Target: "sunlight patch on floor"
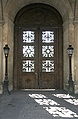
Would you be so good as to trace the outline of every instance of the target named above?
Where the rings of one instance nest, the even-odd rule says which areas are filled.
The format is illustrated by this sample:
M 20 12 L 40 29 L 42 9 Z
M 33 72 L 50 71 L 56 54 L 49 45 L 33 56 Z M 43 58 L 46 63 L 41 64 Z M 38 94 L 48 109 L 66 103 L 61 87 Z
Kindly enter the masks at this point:
M 29 94 L 29 97 L 33 98 L 35 102 L 36 102 L 40 105 L 43 106 L 43 110 L 44 109 L 50 114 L 54 117 L 63 117 L 67 119 L 68 118 L 72 118 L 77 117 L 78 119 L 78 115 L 74 112 L 72 110 L 68 109 L 65 107 L 61 106 L 61 104 L 59 104 L 54 100 L 50 99 L 44 95 L 42 94 Z M 54 96 L 58 98 L 64 98 L 62 99 L 68 102 L 70 102 L 75 105 L 76 105 L 76 102 L 78 105 L 78 100 L 74 99 L 74 97 L 70 95 L 66 94 L 68 95 L 64 94 L 51 94 Z
M 63 98 L 65 101 L 74 105 L 78 105 L 78 99 L 75 99 L 75 97 L 68 94 L 67 95 L 65 94 L 51 94 L 54 96 L 59 98 Z
M 38 104 L 43 105 L 60 105 L 58 103 L 50 99 L 34 99 Z
M 49 106 L 51 107 L 43 107 L 43 108 L 55 117 L 68 117 L 69 118 L 78 117 L 78 115 L 70 110 L 65 108 L 66 107 L 53 107 Z
M 74 98 L 74 97 L 68 94 L 52 94 L 52 95 L 57 97 L 60 98 Z
M 28 95 L 32 98 L 47 98 L 47 97 L 41 94 L 30 94 Z
M 69 100 L 65 99 L 64 100 L 74 105 L 78 105 L 78 99 L 67 99 Z

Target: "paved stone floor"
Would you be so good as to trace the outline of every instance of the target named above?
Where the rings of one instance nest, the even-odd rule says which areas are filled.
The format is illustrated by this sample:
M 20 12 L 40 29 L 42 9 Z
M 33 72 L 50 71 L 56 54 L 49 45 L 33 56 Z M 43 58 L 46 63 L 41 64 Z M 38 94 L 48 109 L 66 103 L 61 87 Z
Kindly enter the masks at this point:
M 12 92 L 11 95 L 0 95 L 0 119 L 78 119 L 78 97 L 75 95 L 72 96 L 68 94 L 64 91 L 57 90 L 49 91 L 37 91 L 33 90 L 35 91 L 22 91 Z

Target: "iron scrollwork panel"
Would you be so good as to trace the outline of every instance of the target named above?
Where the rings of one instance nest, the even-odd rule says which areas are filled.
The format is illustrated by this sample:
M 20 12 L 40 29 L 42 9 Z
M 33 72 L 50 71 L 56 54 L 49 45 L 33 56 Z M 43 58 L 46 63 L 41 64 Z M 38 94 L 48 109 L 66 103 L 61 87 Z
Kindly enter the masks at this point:
M 34 65 L 34 61 L 30 60 L 23 60 L 23 64 L 22 71 L 25 72 L 34 72 L 35 70 Z
M 35 39 L 35 35 L 34 31 L 23 31 L 23 43 L 33 43 Z
M 35 32 L 33 31 L 25 31 L 24 29 L 23 34 L 23 42 L 22 40 L 23 44 L 23 50 L 22 48 L 23 52 L 23 56 L 24 60 L 22 62 L 22 71 L 25 72 L 34 72 L 35 70 L 35 62 L 34 64 L 35 60 L 34 61 L 35 57 L 35 48 L 34 44 L 35 38 Z M 33 46 L 32 44 L 33 42 Z
M 23 57 L 34 57 L 34 46 L 26 46 L 28 45 L 25 46 L 24 44 L 23 49 Z
M 42 72 L 54 72 L 54 61 L 52 60 L 53 61 L 49 60 L 43 60 L 42 63 Z
M 54 64 L 55 50 L 54 41 L 55 43 L 54 39 L 55 41 L 54 36 L 54 31 L 43 31 L 42 34 L 42 72 L 54 72 L 55 64 Z M 48 57 L 49 60 L 47 60 Z M 44 59 L 45 57 L 45 61 Z
M 43 31 L 42 34 L 42 43 L 54 43 L 54 32 L 52 31 Z
M 54 57 L 54 46 L 42 46 L 42 56 L 45 57 Z

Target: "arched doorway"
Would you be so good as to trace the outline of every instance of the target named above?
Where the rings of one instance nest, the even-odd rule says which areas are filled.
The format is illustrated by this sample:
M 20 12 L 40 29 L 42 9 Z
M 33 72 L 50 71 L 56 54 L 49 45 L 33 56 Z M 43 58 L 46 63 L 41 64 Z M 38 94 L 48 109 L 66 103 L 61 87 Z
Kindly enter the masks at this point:
M 54 88 L 58 89 L 63 88 L 63 59 L 62 52 L 63 54 L 62 43 L 63 43 L 62 38 L 62 19 L 60 15 L 57 10 L 52 7 L 48 5 L 38 3 L 36 4 L 32 4 L 27 6 L 20 10 L 16 16 L 15 21 L 15 27 L 14 32 L 15 30 L 14 47 L 14 88 L 18 88 L 23 89 L 28 88 L 26 89 L 39 88 L 45 88 L 49 89 Z

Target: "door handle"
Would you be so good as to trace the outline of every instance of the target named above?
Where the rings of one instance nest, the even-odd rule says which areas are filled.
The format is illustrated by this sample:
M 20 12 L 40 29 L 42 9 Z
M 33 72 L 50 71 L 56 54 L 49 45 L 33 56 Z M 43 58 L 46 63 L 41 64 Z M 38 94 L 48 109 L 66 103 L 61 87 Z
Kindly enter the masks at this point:
M 35 76 L 36 74 L 36 79 L 38 79 L 38 73 L 36 71 Z

